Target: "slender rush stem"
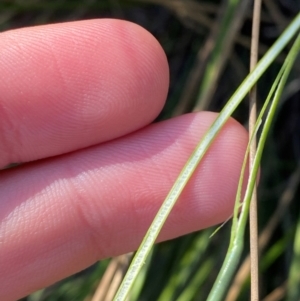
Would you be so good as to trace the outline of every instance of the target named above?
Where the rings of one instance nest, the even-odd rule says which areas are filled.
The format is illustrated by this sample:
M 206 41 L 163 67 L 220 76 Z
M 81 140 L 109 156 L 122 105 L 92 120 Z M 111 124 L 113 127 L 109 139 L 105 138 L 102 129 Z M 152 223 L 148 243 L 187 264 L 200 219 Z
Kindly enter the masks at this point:
M 247 77 L 228 102 L 215 121 L 196 148 L 184 167 L 158 212 L 147 232 L 137 252 L 121 285 L 113 301 L 125 301 L 132 285 L 143 265 L 168 215 L 175 204 L 186 184 L 216 136 L 238 105 L 268 67 L 300 28 L 300 13 L 270 49 L 261 61 L 257 65 L 254 71 L 250 74 Z
M 255 184 L 252 194 L 250 205 L 249 221 L 250 225 L 250 247 L 251 269 L 251 301 L 259 301 L 259 272 L 258 235 L 258 220 L 257 199 L 257 189 Z M 261 0 L 255 0 L 254 3 L 253 15 L 252 32 L 251 46 L 250 67 L 250 72 L 254 70 L 258 60 L 259 34 L 260 24 L 261 4 Z M 249 132 L 250 138 L 255 130 L 255 124 L 257 116 L 257 90 L 255 85 L 251 90 L 249 96 Z M 249 168 L 251 173 L 252 165 L 253 165 L 256 152 L 256 137 L 254 136 L 253 140 L 250 146 L 249 157 Z
M 267 99 L 255 124 L 255 130 L 250 140 L 247 148 L 240 178 L 234 212 L 230 243 L 227 254 L 220 272 L 214 285 L 208 297 L 207 301 L 217 301 L 222 300 L 232 276 L 238 264 L 243 247 L 243 239 L 250 203 L 252 192 L 256 184 L 256 179 L 265 142 L 281 95 L 288 76 L 300 50 L 300 34 L 299 34 L 272 87 Z M 240 194 L 243 182 L 243 177 L 252 140 L 258 129 L 263 115 L 272 96 L 273 100 L 266 118 L 265 122 L 258 145 L 256 154 L 254 160 L 252 169 L 250 173 L 247 187 L 242 205 L 240 216 L 238 217 L 238 210 L 240 207 Z

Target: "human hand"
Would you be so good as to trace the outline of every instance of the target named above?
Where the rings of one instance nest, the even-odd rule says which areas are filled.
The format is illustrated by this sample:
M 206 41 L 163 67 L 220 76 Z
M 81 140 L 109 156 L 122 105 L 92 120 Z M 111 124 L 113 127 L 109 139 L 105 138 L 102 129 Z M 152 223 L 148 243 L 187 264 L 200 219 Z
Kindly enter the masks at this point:
M 13 162 L 30 162 L 13 169 L 0 171 L 0 271 L 0 300 L 14 300 L 55 282 L 92 264 L 99 259 L 124 253 L 136 249 L 169 190 L 197 143 L 216 117 L 214 113 L 203 112 L 181 116 L 167 121 L 149 125 L 162 109 L 168 90 L 168 68 L 165 56 L 160 46 L 150 34 L 138 26 L 124 21 L 112 20 L 92 20 L 30 28 L 2 33 L 0 37 L 0 125 L 0 166 L 4 167 Z M 229 217 L 232 211 L 235 193 L 247 140 L 247 133 L 237 122 L 230 120 L 214 143 L 177 203 L 159 237 L 160 241 L 172 238 L 219 223 Z

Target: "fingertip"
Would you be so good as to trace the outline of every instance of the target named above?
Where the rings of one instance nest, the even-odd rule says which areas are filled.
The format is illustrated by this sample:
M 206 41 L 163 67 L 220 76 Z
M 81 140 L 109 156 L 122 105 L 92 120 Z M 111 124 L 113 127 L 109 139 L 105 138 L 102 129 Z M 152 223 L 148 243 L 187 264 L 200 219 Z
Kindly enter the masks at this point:
M 165 226 L 165 231 L 160 236 L 160 240 L 173 238 L 219 224 L 223 222 L 232 216 L 242 166 L 248 142 L 248 133 L 244 127 L 237 121 L 230 117 L 213 142 L 186 186 L 179 200 L 171 213 Z M 208 112 L 199 112 L 194 124 L 208 130 L 219 114 Z M 248 168 L 246 168 L 244 179 L 246 181 L 248 172 Z M 197 133 L 196 128 L 192 133 Z
M 168 91 L 169 75 L 167 59 L 160 45 L 152 35 L 140 26 L 126 21 L 107 19 L 100 19 L 33 27 L 6 32 L 1 34 L 0 46 L 2 59 L 0 63 L 0 71 L 3 79 L 0 83 L 1 103 L 1 130 L 0 165 L 5 166 L 12 162 L 25 162 L 66 153 L 120 137 L 146 125 L 155 119 L 164 105 Z

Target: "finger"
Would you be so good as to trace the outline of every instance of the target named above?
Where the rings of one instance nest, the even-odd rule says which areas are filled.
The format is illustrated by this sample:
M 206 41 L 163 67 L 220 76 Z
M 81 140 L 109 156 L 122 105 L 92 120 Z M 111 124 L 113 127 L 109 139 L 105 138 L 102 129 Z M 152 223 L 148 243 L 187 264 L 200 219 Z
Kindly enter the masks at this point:
M 0 167 L 10 164 L 8 163 L 29 161 L 69 152 L 115 138 L 139 129 L 152 121 L 158 114 L 164 104 L 168 87 L 168 68 L 166 58 L 159 44 L 148 32 L 137 25 L 128 22 L 116 20 L 91 20 L 35 27 L 5 32 L 0 35 L 0 75 Z
M 0 177 L 1 208 L 0 215 L 2 221 L 0 231 L 1 242 L 0 246 L 1 270 L 6 272 L 0 275 L 2 286 L 0 300 L 12 300 L 52 283 L 86 267 L 99 259 L 127 252 L 136 249 L 164 199 L 189 156 L 200 138 L 217 116 L 212 113 L 190 114 L 150 126 L 126 137 L 65 156 L 6 171 Z M 160 240 L 168 239 L 218 223 L 229 217 L 232 211 L 235 193 L 247 139 L 247 135 L 244 129 L 234 121 L 230 120 L 215 141 L 178 201 L 161 233 Z

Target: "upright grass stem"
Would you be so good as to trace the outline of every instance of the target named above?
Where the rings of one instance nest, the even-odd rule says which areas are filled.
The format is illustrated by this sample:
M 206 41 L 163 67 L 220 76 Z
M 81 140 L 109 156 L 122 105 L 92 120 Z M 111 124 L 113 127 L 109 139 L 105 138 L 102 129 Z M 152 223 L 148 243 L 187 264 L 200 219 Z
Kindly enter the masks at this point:
M 144 263 L 161 229 L 169 214 L 187 183 L 211 144 L 216 136 L 238 105 L 268 67 L 292 38 L 299 29 L 300 27 L 300 12 L 295 19 L 270 49 L 257 65 L 257 66 L 253 72 L 249 74 L 241 85 L 233 95 L 203 138 L 199 143 L 184 167 L 162 205 L 148 230 L 139 248 L 119 289 L 114 299 L 116 301 L 125 301 L 132 285 Z
M 226 257 L 216 281 L 208 297 L 207 301 L 217 301 L 222 300 L 226 290 L 229 284 L 237 266 L 243 249 L 244 239 L 244 233 L 253 189 L 256 184 L 256 179 L 265 142 L 281 95 L 287 79 L 293 65 L 300 50 L 300 36 L 299 34 L 292 48 L 273 85 L 266 101 L 263 107 L 255 125 L 255 130 L 249 142 L 244 161 L 240 178 L 234 212 L 233 220 L 230 243 Z M 240 202 L 240 198 L 243 181 L 243 177 L 247 161 L 249 151 L 252 140 L 257 131 L 264 113 L 266 111 L 269 101 L 273 96 L 273 100 L 269 109 L 261 135 L 253 163 L 253 167 L 250 173 L 248 183 L 243 202 Z M 239 218 L 238 214 L 241 204 L 243 204 Z
M 254 187 L 251 198 L 249 218 L 250 228 L 250 246 L 251 268 L 251 301 L 259 301 L 259 270 L 258 237 L 258 224 L 257 217 L 258 219 L 257 206 L 257 189 L 255 185 Z M 258 60 L 259 34 L 260 25 L 261 5 L 261 0 L 254 0 L 253 18 L 251 40 L 250 72 L 254 70 Z M 257 114 L 257 89 L 256 84 L 251 90 L 249 96 L 249 136 L 251 137 L 255 130 L 255 125 Z M 249 158 L 249 168 L 251 173 L 252 165 L 253 165 L 256 152 L 256 137 L 254 134 L 252 142 L 250 145 Z

